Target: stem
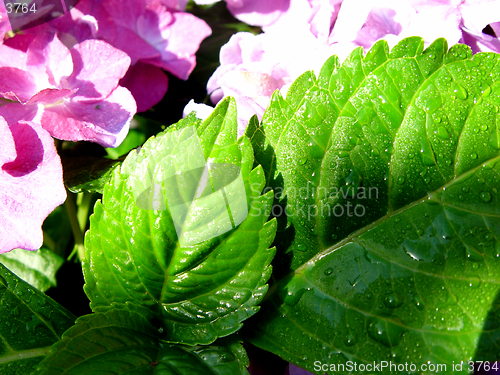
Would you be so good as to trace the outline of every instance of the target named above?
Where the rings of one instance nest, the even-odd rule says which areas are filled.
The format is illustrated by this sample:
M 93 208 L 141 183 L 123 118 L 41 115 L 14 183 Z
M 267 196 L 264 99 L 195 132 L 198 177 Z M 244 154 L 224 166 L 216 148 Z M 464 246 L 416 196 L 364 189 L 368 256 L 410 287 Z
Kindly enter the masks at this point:
M 79 258 L 81 262 L 85 258 L 84 239 L 83 233 L 80 227 L 79 221 L 77 215 L 75 203 L 73 199 L 73 195 L 71 192 L 67 191 L 68 196 L 65 202 L 65 206 L 69 217 L 75 243 L 75 247 L 78 253 Z
M 57 253 L 56 244 L 56 243 L 50 235 L 48 235 L 44 230 L 43 232 L 43 245 L 48 248 L 55 253 Z

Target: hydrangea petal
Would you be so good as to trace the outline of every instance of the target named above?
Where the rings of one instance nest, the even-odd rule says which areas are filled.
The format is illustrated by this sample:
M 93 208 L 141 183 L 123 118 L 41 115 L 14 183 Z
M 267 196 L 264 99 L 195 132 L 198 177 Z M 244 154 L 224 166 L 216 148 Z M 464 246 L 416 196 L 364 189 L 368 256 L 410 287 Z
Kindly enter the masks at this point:
M 151 65 L 143 63 L 139 61 L 130 68 L 124 78 L 120 81 L 120 85 L 129 89 L 137 103 L 137 111 L 142 112 L 151 108 L 162 100 L 168 89 L 168 77 L 161 69 Z
M 0 106 L 0 117 L 3 117 L 9 124 L 14 123 L 21 121 L 27 121 L 40 122 L 35 120 L 39 113 L 39 105 L 31 105 L 16 103 L 9 103 L 4 105 Z
M 33 81 L 35 80 L 31 74 L 17 68 L 5 67 L 0 67 L 0 96 L 13 101 L 26 102 L 38 91 L 36 86 Z
M 229 11 L 239 20 L 248 24 L 258 26 L 265 27 L 270 25 L 276 21 L 284 12 L 286 12 L 290 5 L 290 0 L 276 0 L 272 1 L 266 0 L 256 0 L 232 1 L 226 0 Z
M 45 108 L 41 117 L 41 122 L 44 128 L 50 132 L 54 137 L 72 141 L 85 140 L 98 143 L 106 147 L 117 147 L 123 140 L 128 132 L 131 119 L 136 112 L 136 103 L 130 91 L 123 87 L 119 86 L 106 98 L 99 101 L 90 102 L 72 101 Z
M 70 76 L 73 71 L 73 61 L 69 50 L 59 39 L 54 33 L 43 33 L 35 38 L 29 46 L 27 52 L 27 69 L 37 78 L 37 85 L 44 88 L 47 87 L 47 83 L 41 80 L 46 77 L 49 85 L 55 86 L 59 86 L 62 78 Z
M 93 100 L 106 98 L 117 86 L 118 81 L 124 76 L 130 65 L 130 57 L 122 51 L 117 49 L 104 41 L 96 40 L 88 40 L 74 46 L 71 50 L 71 54 L 73 58 L 74 70 L 72 74 L 67 80 L 67 86 L 63 88 L 80 89 L 73 99 L 84 100 L 88 99 Z
M 204 21 L 190 14 L 178 12 L 170 13 L 165 7 L 161 7 L 160 4 L 153 4 L 147 8 L 146 12 L 138 22 L 138 33 L 153 46 L 158 50 L 160 56 L 154 59 L 141 59 L 144 61 L 162 68 L 170 72 L 179 78 L 186 80 L 194 68 L 196 63 L 195 54 L 199 47 L 201 41 L 211 34 L 211 29 Z M 152 22 L 158 23 L 158 29 L 150 27 Z
M 42 246 L 43 238 L 41 226 L 48 214 L 65 200 L 66 196 L 62 178 L 62 167 L 52 139 L 48 133 L 35 123 L 19 122 L 9 125 L 4 119 L 0 117 L 0 138 L 4 144 L 4 155 L 0 158 L 1 162 L 10 159 L 15 159 L 1 165 L 0 174 L 0 253 L 7 252 L 15 248 L 22 248 L 28 250 L 35 250 Z M 15 148 L 11 148 L 14 143 Z
M 26 104 L 53 104 L 58 102 L 78 91 L 79 90 L 59 89 L 44 89 L 39 92 L 32 97 L 30 99 Z

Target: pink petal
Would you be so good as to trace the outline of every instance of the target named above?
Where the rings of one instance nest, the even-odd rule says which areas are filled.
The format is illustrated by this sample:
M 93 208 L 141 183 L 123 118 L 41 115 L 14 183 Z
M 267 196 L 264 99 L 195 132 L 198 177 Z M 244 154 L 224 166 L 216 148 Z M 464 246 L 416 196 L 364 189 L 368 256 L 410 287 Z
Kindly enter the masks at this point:
M 130 67 L 124 78 L 120 81 L 120 85 L 129 89 L 137 103 L 137 112 L 142 112 L 151 108 L 162 100 L 168 89 L 168 77 L 161 69 L 151 65 L 139 62 Z
M 0 67 L 0 97 L 15 101 L 26 102 L 38 91 L 36 86 L 33 81 L 35 80 L 32 75 L 20 69 L 7 67 Z
M 139 35 L 158 50 L 161 56 L 155 59 L 143 59 L 143 61 L 156 65 L 168 71 L 182 79 L 187 79 L 196 64 L 194 55 L 198 49 L 201 41 L 211 34 L 211 29 L 204 21 L 190 14 L 178 12 L 172 13 L 157 3 L 147 7 L 146 13 L 138 20 L 138 35 Z M 156 24 L 157 28 L 150 27 Z
M 4 118 L 0 117 L 0 140 L 2 140 L 2 153 L 0 153 L 0 166 L 8 162 L 15 160 L 16 156 L 15 144 L 10 130 Z
M 74 69 L 73 73 L 67 80 L 67 86 L 63 87 L 73 89 L 78 88 L 79 90 L 74 99 L 77 100 L 101 100 L 107 97 L 117 86 L 118 81 L 124 76 L 130 65 L 130 57 L 125 53 L 117 49 L 104 41 L 96 40 L 87 40 L 74 46 L 71 50 L 71 54 L 73 58 Z
M 267 97 L 262 96 L 257 98 L 253 98 L 245 96 L 237 96 L 235 98 L 237 106 L 237 120 L 238 124 L 237 133 L 238 138 L 244 134 L 249 121 L 252 116 L 257 115 L 260 122 L 264 112 L 268 105 L 269 105 L 270 99 Z
M 135 64 L 138 60 L 145 59 L 157 58 L 161 56 L 160 52 L 152 46 L 134 31 L 124 27 L 118 27 L 116 33 L 112 33 L 111 37 L 109 31 L 104 31 L 108 37 L 104 37 L 104 39 L 117 48 L 123 51 L 129 55 L 131 59 L 131 63 Z
M 108 97 L 102 100 L 93 102 L 73 100 L 62 104 L 45 108 L 41 120 L 42 126 L 53 136 L 57 138 L 73 141 L 84 140 L 95 142 L 107 147 L 117 147 L 123 140 L 128 132 L 131 119 L 136 112 L 136 103 L 131 93 L 125 88 L 118 86 Z
M 305 370 L 291 363 L 289 365 L 289 375 L 313 375 L 312 373 Z
M 22 70 L 26 70 L 26 64 L 27 56 L 25 52 L 15 49 L 4 44 L 0 46 L 0 66 L 5 67 L 10 67 L 17 68 Z M 7 40 L 16 39 L 14 38 L 10 38 Z
M 482 33 L 482 32 L 477 34 L 470 30 L 463 28 L 463 36 L 462 38 L 464 43 L 471 47 L 473 53 L 484 52 L 491 52 L 500 53 L 500 40 L 490 35 Z
M 272 1 L 266 0 L 244 0 L 232 1 L 226 0 L 229 11 L 239 20 L 248 24 L 263 27 L 268 26 L 276 21 L 290 6 L 290 0 L 276 0 Z
M 480 34 L 481 32 L 488 24 L 500 21 L 500 2 L 497 0 L 468 0 L 460 4 L 460 9 L 464 27 L 469 30 L 474 34 Z
M 9 124 L 18 122 L 23 121 L 30 122 L 28 121 L 38 122 L 34 120 L 38 116 L 39 109 L 37 105 L 31 105 L 16 103 L 10 103 L 0 106 L 0 117 L 3 117 Z
M 22 33 L 24 34 L 17 34 L 13 37 L 4 40 L 4 45 L 10 47 L 14 49 L 22 52 L 26 52 L 29 46 L 34 39 L 35 39 L 36 35 L 32 34 L 26 34 Z
M 41 88 L 46 88 L 48 84 L 54 86 L 59 86 L 62 79 L 71 75 L 73 71 L 73 63 L 70 52 L 67 47 L 63 44 L 55 34 L 51 33 L 43 33 L 34 39 L 28 48 L 27 55 L 27 68 L 35 77 L 40 76 L 38 86 Z M 47 76 L 47 83 L 42 81 L 42 76 Z
M 3 1 L 0 1 L 0 44 L 2 43 L 3 35 L 7 32 L 11 30 L 10 21 L 9 23 L 8 15 L 6 11 L 5 6 Z
M 0 138 L 4 143 L 3 149 L 9 159 L 15 159 L 7 163 L 3 163 L 0 174 L 0 253 L 7 252 L 15 248 L 21 248 L 29 250 L 36 250 L 42 245 L 43 241 L 41 226 L 44 220 L 53 209 L 65 201 L 66 195 L 62 178 L 62 167 L 52 139 L 49 134 L 38 125 L 28 122 L 19 122 L 8 125 L 4 120 L 0 118 Z M 11 147 L 15 143 L 15 148 Z
M 181 11 L 185 11 L 188 1 L 189 0 L 160 0 L 161 3 L 165 5 L 168 9 L 172 10 Z M 149 0 L 149 4 L 157 1 L 159 0 Z
M 200 119 L 203 120 L 207 119 L 210 116 L 214 109 L 214 107 L 209 106 L 205 104 L 200 103 L 196 103 L 192 98 L 184 108 L 183 111 L 183 118 L 187 117 L 191 112 L 195 112 L 195 116 Z
M 65 98 L 70 96 L 79 90 L 75 89 L 76 90 L 63 89 L 44 89 L 32 97 L 30 99 L 26 104 L 53 104 L 63 100 Z

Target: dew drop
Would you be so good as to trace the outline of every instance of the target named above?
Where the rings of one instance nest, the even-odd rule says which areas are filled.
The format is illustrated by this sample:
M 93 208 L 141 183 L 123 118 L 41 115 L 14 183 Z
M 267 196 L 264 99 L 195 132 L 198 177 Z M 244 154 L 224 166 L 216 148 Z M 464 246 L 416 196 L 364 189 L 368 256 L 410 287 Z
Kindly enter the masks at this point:
M 377 318 L 373 318 L 368 321 L 368 325 L 367 330 L 369 335 L 373 340 L 382 344 L 387 347 L 393 347 L 399 344 L 402 335 L 405 330 L 401 327 L 396 325 L 382 319 Z
M 300 165 L 304 165 L 307 161 L 307 158 L 305 157 L 301 157 L 303 158 L 299 159 L 299 163 Z
M 384 304 L 389 308 L 393 309 L 398 307 L 402 305 L 403 301 L 403 299 L 395 293 L 390 293 L 392 294 L 387 295 L 384 300 Z
M 397 183 L 400 185 L 404 184 L 405 180 L 404 176 L 399 176 L 397 180 Z
M 471 159 L 473 159 L 473 160 L 477 158 L 477 153 L 474 152 L 470 154 Z
M 351 347 L 349 346 L 354 346 L 356 343 L 356 339 L 354 335 L 350 333 L 345 337 L 344 342 L 345 345 Z
M 474 289 L 478 288 L 480 286 L 481 280 L 477 277 L 471 277 L 473 278 L 469 279 L 469 287 L 470 287 Z
M 490 137 L 489 140 L 489 145 L 496 150 L 499 150 L 500 148 L 500 133 L 497 129 L 497 131 L 493 132 Z
M 424 309 L 424 306 L 422 301 L 419 295 L 415 295 L 413 298 L 413 302 L 416 308 L 421 311 Z
M 481 192 L 480 195 L 481 200 L 487 203 L 491 201 L 492 197 L 490 193 L 488 192 Z
M 330 268 L 327 268 L 324 272 L 325 275 L 328 276 L 332 274 L 333 272 L 333 268 L 329 267 Z
M 451 87 L 453 92 L 456 97 L 462 100 L 466 100 L 468 96 L 467 92 L 462 86 L 455 82 L 454 82 Z
M 436 135 L 437 133 L 438 138 L 443 139 L 449 139 L 449 134 L 445 127 L 441 126 L 438 129 Z

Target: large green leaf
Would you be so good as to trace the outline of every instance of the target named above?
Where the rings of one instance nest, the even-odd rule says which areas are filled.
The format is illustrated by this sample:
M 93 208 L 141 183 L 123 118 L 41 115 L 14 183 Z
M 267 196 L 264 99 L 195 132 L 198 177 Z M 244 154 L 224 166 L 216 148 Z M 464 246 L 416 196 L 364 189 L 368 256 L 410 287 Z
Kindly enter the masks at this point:
M 268 185 L 284 192 L 278 199 L 288 215 L 277 235 L 279 257 L 276 262 L 277 283 L 271 290 L 261 311 L 244 333 L 251 342 L 311 371 L 316 370 L 314 362 L 337 364 L 352 361 L 359 364 L 385 360 L 395 362 L 447 364 L 450 372 L 452 364 L 473 359 L 495 361 L 498 357 L 500 342 L 500 315 L 498 293 L 500 282 L 500 205 L 498 194 L 500 178 L 500 132 L 497 123 L 500 100 L 500 56 L 490 53 L 472 55 L 468 46 L 456 45 L 448 51 L 445 40 L 438 40 L 425 50 L 421 38 L 410 38 L 400 42 L 390 53 L 385 41 L 379 42 L 364 57 L 361 49 L 355 50 L 340 67 L 334 57 L 325 64 L 318 78 L 307 72 L 291 86 L 286 99 L 275 93 L 260 127 L 254 123 L 250 130 L 258 162 L 265 168 Z
M 52 345 L 60 339 L 64 331 L 72 325 L 76 318 L 69 312 L 45 295 L 20 279 L 1 264 L 0 266 L 0 373 L 6 375 L 29 374 L 34 367 L 44 358 Z
M 271 273 L 270 263 L 276 250 L 268 249 L 274 238 L 276 227 L 275 221 L 267 221 L 272 194 L 260 195 L 265 183 L 262 168 L 258 167 L 252 170 L 254 160 L 251 142 L 245 137 L 236 140 L 236 111 L 233 99 L 222 102 L 204 123 L 192 116 L 169 128 L 163 133 L 147 142 L 140 150 L 131 152 L 121 167 L 116 169 L 110 182 L 104 189 L 103 201 L 96 204 L 85 241 L 88 259 L 84 262 L 85 290 L 90 299 L 93 310 L 111 308 L 116 304 L 140 305 L 149 309 L 151 318 L 159 318 L 167 341 L 190 344 L 209 344 L 218 338 L 236 332 L 247 318 L 254 315 L 267 289 L 266 283 Z M 210 173 L 203 169 L 206 163 L 210 163 Z M 190 205 L 195 193 L 197 204 Z M 190 212 L 181 212 L 188 205 Z
M 36 251 L 28 251 L 21 249 L 15 249 L 9 252 L 0 255 L 0 262 L 19 277 L 39 290 L 44 292 L 50 288 L 56 286 L 56 273 L 65 260 L 48 249 L 42 248 Z
M 151 324 L 148 318 L 148 313 L 128 310 L 113 309 L 103 313 L 96 313 L 80 317 L 75 325 L 65 333 L 62 340 L 55 344 L 46 358 L 38 367 L 38 374 L 50 375 L 63 374 L 85 374 L 190 375 L 210 373 L 224 375 L 243 374 L 247 373 L 244 365 L 247 361 L 242 345 L 237 338 L 222 339 L 212 345 L 203 347 L 197 346 L 169 345 L 161 342 L 159 329 Z

